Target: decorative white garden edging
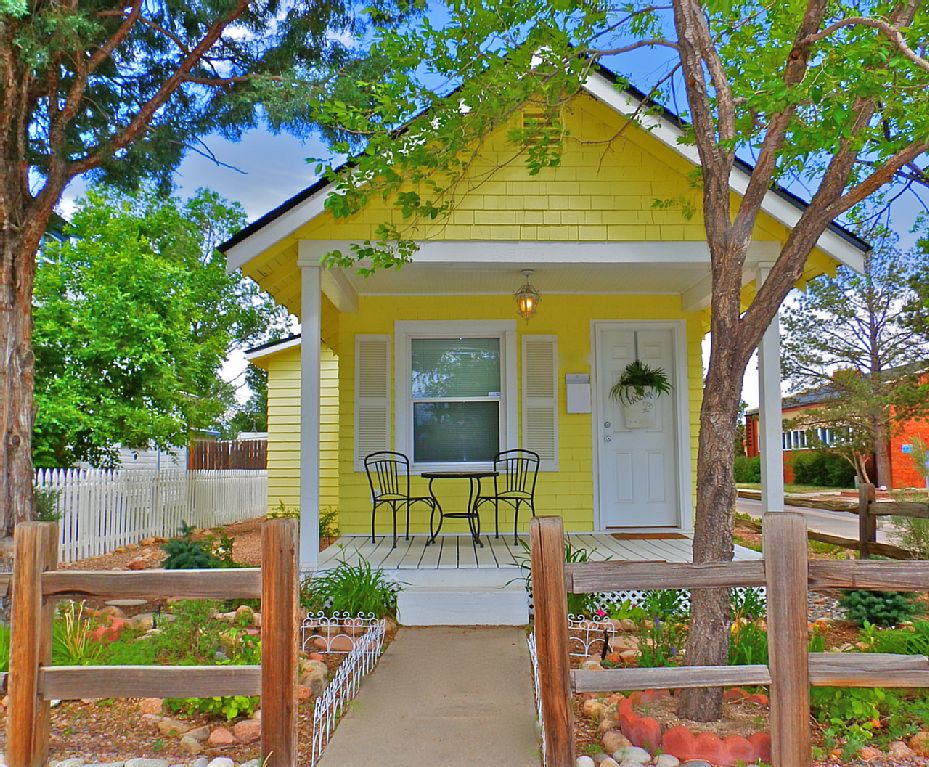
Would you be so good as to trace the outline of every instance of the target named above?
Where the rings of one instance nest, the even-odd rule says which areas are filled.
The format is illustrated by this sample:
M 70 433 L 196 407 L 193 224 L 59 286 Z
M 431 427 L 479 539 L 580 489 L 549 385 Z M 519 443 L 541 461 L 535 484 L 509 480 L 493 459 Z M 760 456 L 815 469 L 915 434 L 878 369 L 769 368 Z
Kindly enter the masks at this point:
M 539 733 L 542 748 L 541 752 L 543 756 L 543 766 L 547 764 L 545 744 L 545 731 L 543 715 L 538 664 L 538 660 L 535 635 L 534 630 L 527 635 L 527 641 L 532 668 L 532 673 L 537 714 Z
M 362 679 L 374 669 L 381 655 L 386 631 L 386 621 L 370 615 L 360 615 L 354 618 L 337 614 L 330 616 L 319 614 L 310 614 L 301 624 L 301 644 L 306 649 L 308 643 L 317 638 L 326 639 L 330 644 L 336 636 L 349 637 L 353 645 L 323 693 L 314 703 L 312 744 L 309 767 L 315 767 L 331 737 L 348 703 L 355 697 Z M 336 628 L 336 633 L 329 634 L 329 628 Z M 341 650 L 331 650 L 337 654 Z M 322 634 L 316 631 L 323 628 Z

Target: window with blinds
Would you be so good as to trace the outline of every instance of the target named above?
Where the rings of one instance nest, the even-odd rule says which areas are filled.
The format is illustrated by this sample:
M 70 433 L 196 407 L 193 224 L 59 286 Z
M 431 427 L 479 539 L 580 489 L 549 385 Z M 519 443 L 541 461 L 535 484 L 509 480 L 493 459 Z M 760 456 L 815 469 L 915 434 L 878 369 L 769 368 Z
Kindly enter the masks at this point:
M 522 340 L 522 447 L 540 454 L 540 470 L 556 471 L 558 467 L 558 388 L 557 337 L 552 335 L 523 335 Z
M 500 338 L 411 338 L 411 393 L 413 424 L 413 463 L 458 463 L 490 461 L 500 449 L 501 403 L 502 395 Z

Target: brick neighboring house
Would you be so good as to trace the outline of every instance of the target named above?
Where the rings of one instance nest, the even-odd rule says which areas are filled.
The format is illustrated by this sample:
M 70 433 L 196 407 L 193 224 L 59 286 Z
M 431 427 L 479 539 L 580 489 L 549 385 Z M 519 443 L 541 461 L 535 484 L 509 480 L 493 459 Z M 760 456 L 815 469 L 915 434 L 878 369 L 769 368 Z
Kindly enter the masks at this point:
M 783 398 L 782 411 L 784 424 L 783 445 L 784 482 L 793 483 L 792 463 L 794 455 L 813 448 L 808 430 L 788 428 L 787 422 L 794 421 L 798 416 L 818 408 L 835 396 L 832 386 L 828 385 Z M 893 490 L 928 486 L 916 468 L 910 455 L 914 439 L 919 438 L 929 446 L 929 420 L 914 419 L 906 422 L 890 440 L 891 480 L 889 487 Z M 745 423 L 745 450 L 748 457 L 759 456 L 759 413 L 757 408 L 746 410 Z M 828 445 L 834 441 L 833 429 L 817 428 L 817 435 L 821 443 Z M 873 472 L 874 461 L 873 456 L 869 461 L 868 472 Z

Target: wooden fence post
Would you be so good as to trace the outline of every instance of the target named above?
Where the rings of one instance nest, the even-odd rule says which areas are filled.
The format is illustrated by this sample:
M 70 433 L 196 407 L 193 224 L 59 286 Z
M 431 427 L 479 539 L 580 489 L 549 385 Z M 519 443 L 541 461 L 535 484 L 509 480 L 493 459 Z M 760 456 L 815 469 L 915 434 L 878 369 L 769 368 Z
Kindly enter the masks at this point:
M 870 549 L 869 544 L 876 542 L 876 518 L 870 514 L 870 504 L 876 499 L 875 486 L 869 483 L 862 483 L 859 487 L 859 545 L 860 559 L 866 559 L 870 557 Z
M 575 767 L 574 723 L 569 658 L 563 524 L 561 518 L 549 516 L 533 518 L 530 528 L 532 592 L 542 714 L 545 731 L 545 764 L 549 767 Z
M 43 599 L 42 573 L 57 567 L 59 533 L 57 524 L 45 522 L 21 522 L 15 528 L 12 592 L 10 652 L 8 687 L 9 699 L 6 757 L 8 767 L 44 767 L 48 755 L 50 724 L 49 702 L 38 691 L 40 667 L 51 663 L 54 599 Z
M 809 574 L 806 524 L 801 514 L 783 512 L 773 512 L 765 515 L 763 521 L 763 546 L 765 569 L 769 650 L 769 665 L 772 681 L 770 688 L 770 716 L 773 764 L 779 767 L 809 767 L 812 761 L 809 704 L 809 664 L 807 611 Z
M 266 520 L 262 529 L 262 593 L 261 616 L 262 659 L 261 682 L 262 689 L 261 746 L 263 759 L 268 760 L 267 767 L 295 767 L 298 759 L 297 741 L 298 587 L 298 520 L 289 518 Z

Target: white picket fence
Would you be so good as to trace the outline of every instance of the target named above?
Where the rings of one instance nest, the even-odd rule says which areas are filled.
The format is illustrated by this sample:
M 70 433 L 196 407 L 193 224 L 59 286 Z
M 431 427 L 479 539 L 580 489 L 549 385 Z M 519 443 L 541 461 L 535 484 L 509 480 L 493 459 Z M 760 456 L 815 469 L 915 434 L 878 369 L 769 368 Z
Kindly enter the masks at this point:
M 54 469 L 36 471 L 36 484 L 39 488 L 61 491 L 58 502 L 61 536 L 60 561 L 67 562 L 105 554 L 125 545 L 156 536 L 170 537 L 175 535 L 183 522 L 198 528 L 208 528 L 263 516 L 267 509 L 267 471 L 241 470 L 136 470 Z

